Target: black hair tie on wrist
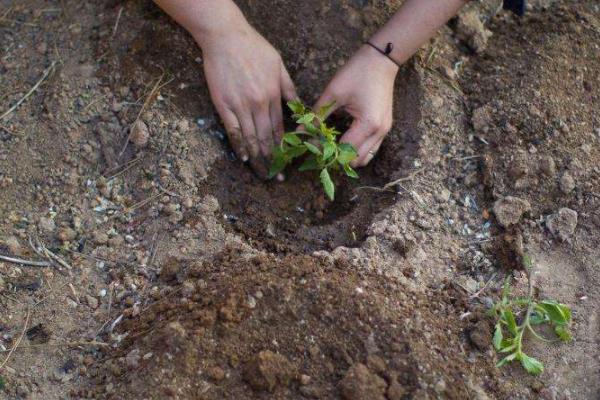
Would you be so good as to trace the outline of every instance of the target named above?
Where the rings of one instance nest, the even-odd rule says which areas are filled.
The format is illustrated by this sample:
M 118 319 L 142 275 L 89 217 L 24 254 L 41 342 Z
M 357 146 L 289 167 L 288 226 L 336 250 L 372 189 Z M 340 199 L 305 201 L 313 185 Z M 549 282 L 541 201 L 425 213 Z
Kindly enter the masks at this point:
M 386 57 L 395 64 L 399 67 L 401 67 L 401 64 L 391 57 L 390 55 L 393 50 L 393 43 L 389 42 L 387 44 L 384 50 L 381 49 L 369 41 L 365 42 L 365 43 L 373 48 Z

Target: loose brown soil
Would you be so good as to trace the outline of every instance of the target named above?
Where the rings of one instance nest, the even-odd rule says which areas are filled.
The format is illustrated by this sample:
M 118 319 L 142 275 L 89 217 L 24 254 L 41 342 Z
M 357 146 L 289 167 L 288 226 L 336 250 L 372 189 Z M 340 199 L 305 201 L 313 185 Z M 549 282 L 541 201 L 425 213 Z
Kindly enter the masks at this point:
M 0 0 L 0 114 L 22 97 L 54 63 L 38 90 L 0 124 L 0 253 L 38 260 L 28 241 L 37 237 L 71 267 L 45 268 L 0 263 L 0 363 L 25 331 L 23 339 L 0 374 L 6 383 L 0 398 L 15 399 L 111 398 L 152 399 L 597 399 L 600 394 L 599 318 L 600 166 L 600 9 L 594 1 L 535 1 L 523 20 L 497 9 L 495 2 L 472 3 L 400 71 L 396 87 L 395 124 L 380 153 L 356 182 L 339 176 L 336 202 L 326 202 L 316 177 L 290 171 L 284 184 L 260 181 L 231 152 L 210 101 L 202 73 L 202 56 L 190 38 L 150 2 Z M 250 22 L 280 50 L 304 100 L 312 103 L 335 71 L 402 2 L 387 0 L 293 1 L 239 1 Z M 517 294 L 528 286 L 518 259 L 525 251 L 534 257 L 536 294 L 568 303 L 574 310 L 574 342 L 560 346 L 527 341 L 526 350 L 544 362 L 547 371 L 539 378 L 528 376 L 517 366 L 495 369 L 498 357 L 491 348 L 491 323 L 484 310 L 496 299 L 505 274 L 513 274 Z M 406 176 L 390 194 L 372 189 Z M 518 206 L 504 215 L 497 201 Z M 134 141 L 124 146 L 135 124 Z

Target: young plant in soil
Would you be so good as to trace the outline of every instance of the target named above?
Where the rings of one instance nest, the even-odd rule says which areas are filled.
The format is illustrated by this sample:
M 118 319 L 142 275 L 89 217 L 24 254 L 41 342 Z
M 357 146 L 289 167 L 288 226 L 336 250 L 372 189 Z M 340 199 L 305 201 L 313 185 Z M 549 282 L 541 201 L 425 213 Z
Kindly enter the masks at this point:
M 544 365 L 538 360 L 523 353 L 523 339 L 527 332 L 537 339 L 545 342 L 552 343 L 561 341 L 568 342 L 572 338 L 568 328 L 571 322 L 571 311 L 569 307 L 554 300 L 545 300 L 538 302 L 533 298 L 533 287 L 530 275 L 532 264 L 530 256 L 524 256 L 523 262 L 529 274 L 529 292 L 527 297 L 512 297 L 510 291 L 510 281 L 507 279 L 504 285 L 502 299 L 492 307 L 491 312 L 497 320 L 493 337 L 493 345 L 497 352 L 508 354 L 496 364 L 498 368 L 512 361 L 519 361 L 525 370 L 531 374 L 537 375 L 544 371 Z M 552 327 L 557 337 L 556 339 L 547 339 L 537 332 L 533 327 L 547 324 Z
M 285 133 L 280 144 L 274 147 L 271 167 L 269 173 L 270 179 L 282 171 L 297 158 L 308 155 L 299 167 L 299 171 L 305 171 L 316 170 L 320 171 L 320 180 L 329 199 L 334 200 L 335 196 L 335 185 L 331 177 L 332 172 L 340 170 L 352 178 L 358 178 L 358 174 L 350 167 L 350 162 L 358 156 L 356 149 L 350 144 L 337 142 L 341 132 L 326 124 L 325 119 L 334 103 L 331 103 L 314 112 L 299 101 L 292 101 L 287 104 L 293 113 L 293 117 L 296 123 L 303 126 L 305 130 Z

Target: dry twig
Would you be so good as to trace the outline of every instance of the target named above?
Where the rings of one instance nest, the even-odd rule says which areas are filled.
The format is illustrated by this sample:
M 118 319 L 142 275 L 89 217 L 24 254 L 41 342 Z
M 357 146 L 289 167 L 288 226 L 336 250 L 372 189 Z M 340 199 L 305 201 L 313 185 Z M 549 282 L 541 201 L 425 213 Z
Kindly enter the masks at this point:
M 21 334 L 13 346 L 8 352 L 7 356 L 0 366 L 0 371 L 2 371 L 5 366 L 8 362 L 13 353 L 17 347 L 18 347 L 22 340 L 24 336 L 28 326 L 31 314 L 31 310 L 28 306 L 24 325 Z
M 385 184 L 382 188 L 369 186 L 365 186 L 356 188 L 355 190 L 367 189 L 376 191 L 385 192 L 396 193 L 396 190 L 393 188 L 403 182 L 413 180 L 416 175 L 423 171 L 423 168 L 420 169 L 416 170 L 411 173 L 407 176 Z
M 112 33 L 111 38 L 115 36 L 117 31 L 118 27 L 122 14 L 124 7 L 120 7 L 115 24 L 113 28 L 113 32 Z
M 54 343 L 36 344 L 24 346 L 19 346 L 18 350 L 19 349 L 39 348 L 50 347 L 69 347 L 86 346 L 90 346 L 109 347 L 109 344 L 103 342 L 95 341 L 88 341 L 90 342 L 82 341 L 73 341 L 75 342 Z M 0 351 L 0 353 L 8 352 L 11 350 L 3 350 L 5 351 Z
M 47 261 L 39 261 L 27 260 L 9 256 L 3 255 L 0 254 L 0 260 L 12 263 L 26 266 L 43 267 L 49 267 L 53 264 Z
M 56 61 L 53 61 L 49 67 L 43 72 L 42 76 L 30 90 L 10 108 L 4 113 L 0 116 L 0 120 L 2 120 L 17 109 L 20 105 L 36 91 L 43 82 L 50 74 L 56 65 Z

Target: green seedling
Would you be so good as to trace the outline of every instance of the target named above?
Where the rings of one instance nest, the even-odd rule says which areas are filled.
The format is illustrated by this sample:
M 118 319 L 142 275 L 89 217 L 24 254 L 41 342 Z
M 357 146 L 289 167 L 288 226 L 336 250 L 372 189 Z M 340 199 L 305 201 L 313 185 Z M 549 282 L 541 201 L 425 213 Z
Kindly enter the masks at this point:
M 326 125 L 325 120 L 333 105 L 331 103 L 314 112 L 299 101 L 292 101 L 287 104 L 293 113 L 293 117 L 296 123 L 303 126 L 304 130 L 285 133 L 280 144 L 274 147 L 271 167 L 269 173 L 270 179 L 282 171 L 297 158 L 307 155 L 303 162 L 299 167 L 299 171 L 320 170 L 320 180 L 329 199 L 334 200 L 335 194 L 335 185 L 331 177 L 333 171 L 341 170 L 348 176 L 352 178 L 358 178 L 358 174 L 350 167 L 350 162 L 358 156 L 356 149 L 350 144 L 337 142 L 341 132 L 332 127 Z
M 524 336 L 528 332 L 534 337 L 542 341 L 552 343 L 562 341 L 569 342 L 572 338 L 569 328 L 571 321 L 571 311 L 569 307 L 554 300 L 545 300 L 538 302 L 533 298 L 532 284 L 530 280 L 529 293 L 527 297 L 511 297 L 510 282 L 507 278 L 504 286 L 501 300 L 490 310 L 497 320 L 493 336 L 493 345 L 497 352 L 507 355 L 498 362 L 497 368 L 513 361 L 519 361 L 525 370 L 534 376 L 543 372 L 544 366 L 540 361 L 528 355 L 523 352 L 523 344 Z M 556 335 L 556 339 L 546 339 L 533 328 L 541 325 L 548 325 L 552 327 Z M 529 271 L 532 265 L 531 259 L 525 255 L 523 262 Z
M 0 375 L 0 391 L 5 389 L 6 387 L 6 381 L 4 377 Z

